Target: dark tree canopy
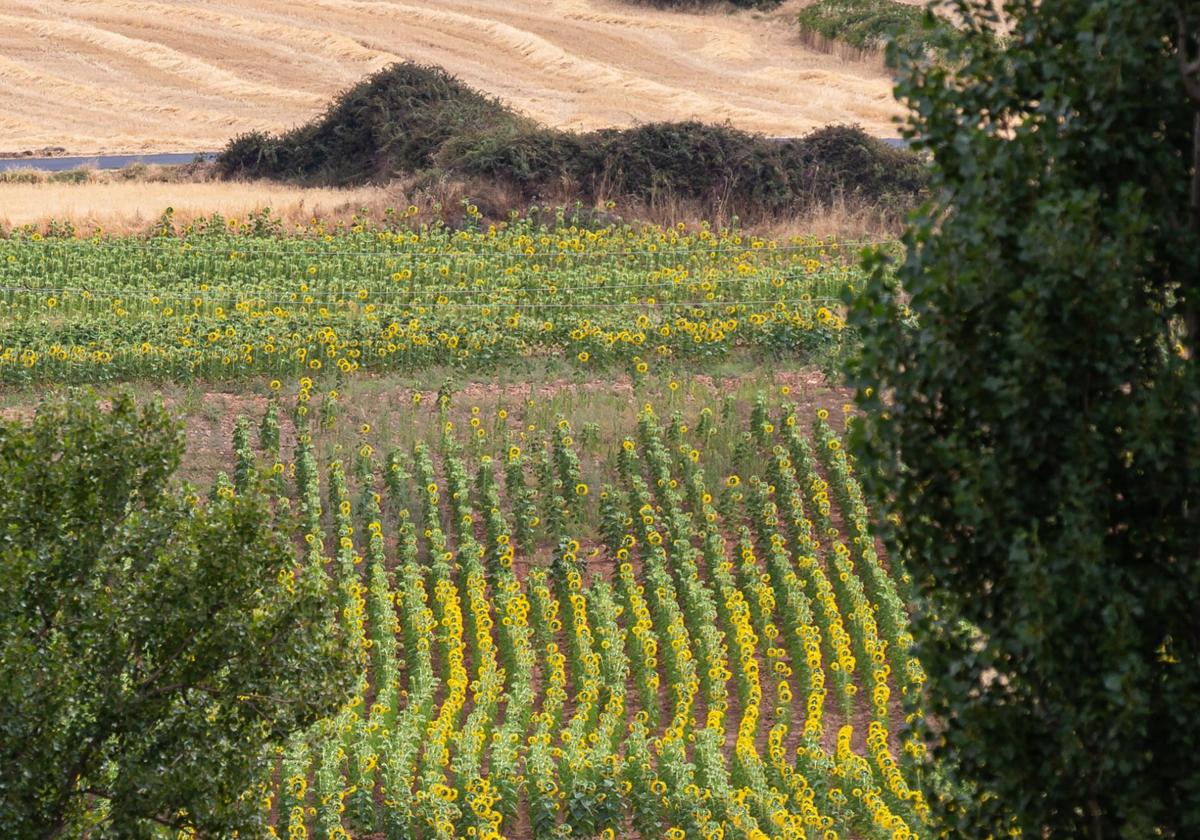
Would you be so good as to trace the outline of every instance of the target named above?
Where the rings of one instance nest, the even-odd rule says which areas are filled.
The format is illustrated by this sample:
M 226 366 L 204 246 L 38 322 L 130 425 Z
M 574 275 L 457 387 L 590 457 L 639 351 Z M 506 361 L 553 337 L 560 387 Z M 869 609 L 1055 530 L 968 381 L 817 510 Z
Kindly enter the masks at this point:
M 932 754 L 946 769 L 926 779 L 954 836 L 1001 836 L 1015 824 L 1028 837 L 1199 837 L 1200 814 L 1200 389 L 1195 311 L 1200 302 L 1200 242 L 1191 207 L 1197 102 L 1187 96 L 1200 23 L 1197 4 L 1159 0 L 1018 0 L 1006 3 L 1008 37 L 998 40 L 990 2 L 960 0 L 952 4 L 967 30 L 944 64 L 899 61 L 898 95 L 911 107 L 909 132 L 933 156 L 933 199 L 904 237 L 905 257 L 896 267 L 875 259 L 872 283 L 851 305 L 851 321 L 864 340 L 850 374 L 867 417 L 855 429 L 854 442 L 869 492 L 894 524 L 887 537 L 893 557 L 911 571 L 920 595 L 919 654 L 929 676 L 922 726 Z
M 272 745 L 336 709 L 348 694 L 353 666 L 334 622 L 336 602 L 321 568 L 296 569 L 293 549 L 272 532 L 270 510 L 252 490 L 224 493 L 202 505 L 169 484 L 183 451 L 180 430 L 160 406 L 137 408 L 129 397 L 118 397 L 107 411 L 88 399 L 43 404 L 32 423 L 0 422 L 0 759 L 0 824 L 6 837 L 77 836 L 81 804 L 107 801 L 107 817 L 86 836 L 144 837 L 165 824 L 225 837 L 234 829 L 249 837 L 263 833 L 258 797 L 247 795 L 273 760 Z

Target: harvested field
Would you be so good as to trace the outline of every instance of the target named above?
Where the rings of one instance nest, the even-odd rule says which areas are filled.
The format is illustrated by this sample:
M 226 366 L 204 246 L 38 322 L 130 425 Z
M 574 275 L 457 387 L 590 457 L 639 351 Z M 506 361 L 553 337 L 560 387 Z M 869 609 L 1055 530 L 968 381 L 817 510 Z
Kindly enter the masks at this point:
M 277 132 L 312 118 L 335 93 L 392 61 L 411 60 L 444 65 L 470 85 L 496 96 L 544 124 L 582 130 L 662 120 L 700 119 L 773 135 L 797 135 L 830 122 L 860 123 L 873 134 L 889 135 L 900 108 L 891 96 L 891 80 L 878 64 L 848 62 L 802 45 L 793 20 L 800 3 L 786 3 L 772 15 L 671 12 L 612 0 L 517 0 L 502 4 L 471 0 L 416 0 L 397 4 L 336 0 L 299 4 L 278 0 L 218 1 L 199 4 L 185 0 L 10 0 L 0 16 L 0 152 L 55 146 L 80 154 L 151 151 L 193 151 L 220 148 L 232 135 L 255 129 Z

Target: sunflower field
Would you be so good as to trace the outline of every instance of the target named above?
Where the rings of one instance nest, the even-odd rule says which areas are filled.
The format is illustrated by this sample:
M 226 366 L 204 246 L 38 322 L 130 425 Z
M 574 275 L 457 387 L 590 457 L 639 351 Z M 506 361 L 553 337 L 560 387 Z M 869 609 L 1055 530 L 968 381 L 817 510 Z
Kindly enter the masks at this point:
M 903 735 L 905 708 L 914 709 L 925 677 L 913 654 L 905 603 L 907 575 L 880 556 L 852 462 L 841 445 L 842 414 L 790 404 L 787 387 L 743 401 L 735 396 L 688 413 L 668 396 L 668 417 L 641 403 L 625 429 L 611 438 L 586 419 L 552 415 L 534 399 L 460 406 L 450 392 L 406 399 L 407 427 L 424 429 L 401 445 L 368 422 L 346 429 L 346 417 L 318 420 L 309 408 L 332 397 L 306 376 L 293 393 L 274 391 L 260 418 L 242 417 L 234 425 L 231 471 L 218 474 L 210 494 L 236 494 L 253 485 L 274 495 L 275 526 L 297 549 L 295 576 L 318 575 L 340 594 L 340 616 L 359 658 L 358 688 L 339 714 L 292 740 L 264 765 L 256 800 L 265 833 L 287 838 L 408 837 L 907 838 L 923 836 L 929 810 L 916 785 L 924 749 Z
M 244 222 L 214 220 L 152 237 L 58 237 L 22 230 L 0 239 L 0 383 L 158 381 L 406 370 L 442 365 L 478 372 L 518 358 L 548 356 L 570 359 L 578 365 L 635 367 L 658 360 L 707 361 L 746 351 L 773 357 L 835 353 L 841 342 L 840 294 L 855 278 L 855 243 L 807 239 L 771 240 L 732 229 L 683 229 L 613 223 L 599 228 L 581 227 L 562 217 L 538 224 L 526 217 L 486 226 L 474 206 L 467 206 L 462 227 L 412 224 L 407 210 L 387 224 L 354 224 L 327 230 L 319 222 L 283 236 L 260 218 Z
M 206 389 L 221 381 L 236 415 L 211 412 L 219 433 L 188 415 L 189 442 L 223 438 L 219 456 L 194 470 L 190 501 L 266 491 L 275 532 L 296 551 L 295 567 L 279 586 L 329 586 L 357 663 L 357 688 L 338 712 L 264 757 L 257 787 L 245 794 L 265 836 L 300 838 L 378 837 L 913 838 L 928 834 L 929 808 L 919 791 L 925 749 L 907 734 L 906 715 L 918 715 L 924 677 L 909 630 L 907 574 L 882 556 L 842 433 L 850 406 L 794 399 L 775 375 L 835 356 L 847 341 L 840 300 L 860 279 L 855 242 L 758 237 L 736 229 L 538 223 L 524 217 L 489 226 L 468 206 L 463 226 L 421 225 L 405 213 L 387 223 L 280 230 L 262 218 L 243 224 L 219 219 L 149 237 L 57 236 L 19 230 L 0 240 L 0 382 L 17 394 L 63 383 L 124 383 Z M 502 372 L 523 359 L 560 361 L 580 372 L 574 381 L 500 383 Z M 729 358 L 749 360 L 750 377 L 720 380 L 713 365 Z M 485 383 L 494 385 L 456 393 L 451 378 Z M 453 373 L 436 393 L 427 379 Z

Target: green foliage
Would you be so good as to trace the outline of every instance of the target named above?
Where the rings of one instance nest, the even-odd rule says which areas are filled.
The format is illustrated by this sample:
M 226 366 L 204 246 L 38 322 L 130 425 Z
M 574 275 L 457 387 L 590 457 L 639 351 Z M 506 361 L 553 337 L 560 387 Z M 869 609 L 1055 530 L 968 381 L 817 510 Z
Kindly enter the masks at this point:
M 754 206 L 781 207 L 793 201 L 789 175 L 777 144 L 727 126 L 715 126 L 696 123 L 642 125 L 625 131 L 602 132 L 595 135 L 602 152 L 602 170 L 597 175 L 611 190 L 622 195 L 639 195 L 649 198 L 659 195 L 700 196 L 725 196 Z
M 863 50 L 882 50 L 890 42 L 894 42 L 907 53 L 919 54 L 940 49 L 941 40 L 951 28 L 943 25 L 935 15 L 919 6 L 909 5 L 892 0 L 818 0 L 799 11 L 798 20 L 802 32 L 813 34 Z
M 924 157 L 906 149 L 890 146 L 870 137 L 856 126 L 832 125 L 814 131 L 800 139 L 786 142 L 781 151 L 793 194 L 818 202 L 825 196 L 843 194 L 876 203 L 894 202 L 899 210 L 910 206 L 915 198 L 924 194 L 928 180 L 928 168 Z
M 930 681 L 921 725 L 934 757 L 944 760 L 954 786 L 928 785 L 953 836 L 1003 836 L 1014 823 L 1029 837 L 1200 837 L 1200 668 L 1200 635 L 1195 600 L 1200 584 L 1197 489 L 1200 485 L 1200 383 L 1195 360 L 1200 344 L 1186 329 L 1200 293 L 1200 241 L 1187 222 L 1194 113 L 1182 89 L 1175 4 L 1161 0 L 1019 0 L 1005 4 L 1014 29 L 1002 50 L 989 30 L 998 25 L 988 2 L 958 1 L 965 37 L 946 67 L 893 55 L 901 74 L 896 94 L 911 105 L 911 135 L 934 156 L 933 201 L 905 236 L 906 256 L 894 270 L 875 257 L 873 279 L 848 316 L 864 340 L 851 374 L 866 415 L 853 436 L 870 494 L 892 514 L 891 554 L 911 571 L 922 600 L 917 649 Z
M 650 201 L 675 198 L 730 201 L 744 208 L 778 208 L 796 205 L 800 199 L 792 190 L 792 180 L 804 166 L 802 160 L 785 158 L 783 145 L 732 128 L 686 122 L 653 124 L 625 130 L 606 130 L 580 135 L 543 129 L 511 138 L 466 138 L 459 153 L 454 143 L 443 158 L 448 169 L 469 175 L 495 178 L 519 186 L 530 198 L 562 184 L 571 184 L 590 199 L 612 195 Z M 799 167 L 795 173 L 785 168 L 790 161 Z
M 0 691 L 0 821 L 9 837 L 48 837 L 78 833 L 85 809 L 91 822 L 87 837 L 149 837 L 157 825 L 191 826 L 207 834 L 262 834 L 259 794 L 250 792 L 274 759 L 272 747 L 333 709 L 347 696 L 350 660 L 333 626 L 334 603 L 320 567 L 295 573 L 290 545 L 273 533 L 265 501 L 250 490 L 237 497 L 227 492 L 201 508 L 168 486 L 183 449 L 179 429 L 160 406 L 138 409 L 129 396 L 120 396 L 107 411 L 88 399 L 43 404 L 30 424 L 10 421 L 0 426 Z
M 585 154 L 588 150 L 583 138 L 576 134 L 539 127 L 508 134 L 489 132 L 453 137 L 437 155 L 437 163 L 447 171 L 518 185 L 527 195 L 567 184 L 577 184 L 587 177 L 589 168 Z
M 279 219 L 259 214 L 231 223 L 218 216 L 195 223 L 181 236 L 78 238 L 24 233 L 0 240 L 0 383 L 213 380 L 269 374 L 272 378 L 451 366 L 456 371 L 493 371 L 532 357 L 565 359 L 580 369 L 636 366 L 639 359 L 696 360 L 706 366 L 748 352 L 763 358 L 832 357 L 847 336 L 829 306 L 858 275 L 853 243 L 801 238 L 765 239 L 736 226 L 682 230 L 619 222 L 596 225 L 598 213 L 550 207 L 485 229 L 414 223 L 407 213 L 382 227 L 360 217 L 348 230 L 313 224 L 294 235 L 274 235 Z M 477 211 L 466 205 L 464 217 L 474 224 Z
M 92 170 L 82 167 L 53 172 L 49 176 L 48 180 L 52 183 L 81 184 L 89 182 L 92 177 Z
M 459 134 L 495 135 L 533 126 L 499 102 L 470 89 L 442 69 L 407 62 L 388 66 L 340 94 L 320 118 L 275 138 L 256 132 L 235 138 L 217 159 L 217 170 L 228 176 L 243 175 L 309 179 L 332 184 L 361 183 L 403 171 L 429 169 L 440 146 Z
M 528 200 L 569 193 L 587 200 L 626 198 L 642 201 L 698 200 L 738 212 L 801 211 L 845 198 L 911 207 L 927 182 L 924 160 L 907 150 L 892 148 L 853 126 L 831 126 L 796 140 L 778 141 L 727 127 L 690 122 L 656 124 L 578 134 L 538 126 L 456 81 L 441 69 L 401 64 L 389 67 L 342 94 L 319 120 L 278 137 L 250 133 L 234 139 L 219 156 L 216 167 L 226 177 L 268 177 L 337 184 L 385 180 L 398 173 L 433 172 L 498 181 L 512 187 Z

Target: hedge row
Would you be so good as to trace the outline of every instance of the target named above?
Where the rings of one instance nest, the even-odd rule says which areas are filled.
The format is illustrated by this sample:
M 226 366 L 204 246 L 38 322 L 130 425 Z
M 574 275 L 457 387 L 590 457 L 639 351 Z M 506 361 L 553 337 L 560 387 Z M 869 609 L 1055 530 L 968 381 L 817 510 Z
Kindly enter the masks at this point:
M 404 63 L 385 68 L 339 96 L 322 117 L 282 135 L 248 134 L 234 139 L 218 157 L 218 170 L 224 177 L 261 177 L 317 184 L 346 185 L 386 181 L 397 175 L 431 171 L 491 179 L 511 185 L 528 199 L 570 191 L 586 199 L 685 200 L 720 201 L 726 207 L 750 210 L 802 209 L 831 202 L 839 197 L 910 204 L 926 187 L 926 166 L 919 156 L 869 137 L 858 127 L 831 126 L 797 139 L 776 140 L 722 126 L 691 122 L 650 124 L 628 129 L 576 133 L 542 127 L 461 83 L 440 68 Z
M 821 38 L 867 52 L 883 51 L 889 42 L 894 42 L 902 54 L 914 56 L 929 55 L 938 58 L 944 57 L 947 48 L 961 41 L 959 32 L 944 19 L 924 7 L 901 3 L 896 0 L 817 0 L 801 10 L 797 18 L 802 34 Z

